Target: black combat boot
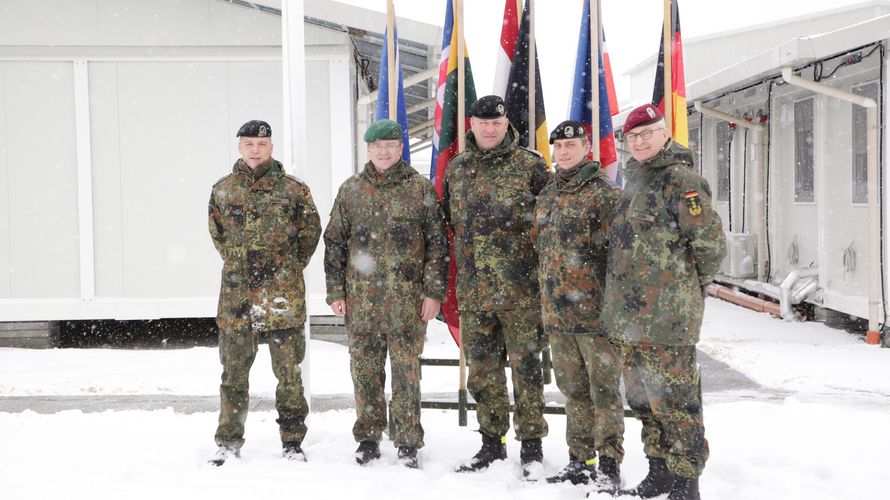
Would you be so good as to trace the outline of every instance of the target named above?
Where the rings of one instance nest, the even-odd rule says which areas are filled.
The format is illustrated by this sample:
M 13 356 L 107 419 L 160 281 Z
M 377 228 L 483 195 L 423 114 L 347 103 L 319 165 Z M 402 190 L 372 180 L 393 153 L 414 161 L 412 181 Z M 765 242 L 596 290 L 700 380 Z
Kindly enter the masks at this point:
M 584 461 L 579 461 L 570 455 L 570 462 L 559 473 L 546 479 L 548 483 L 557 483 L 569 481 L 572 485 L 586 484 L 595 479 L 597 475 L 596 466 L 596 459 Z
M 649 471 L 646 477 L 634 488 L 630 490 L 620 490 L 617 494 L 636 496 L 643 498 L 652 498 L 669 492 L 674 482 L 675 476 L 668 470 L 665 459 L 659 458 L 648 457 L 649 465 Z
M 472 472 L 484 469 L 491 465 L 495 460 L 505 460 L 507 455 L 504 437 L 500 436 L 494 437 L 482 434 L 482 446 L 469 463 L 459 466 L 455 472 Z
M 398 448 L 398 457 L 399 463 L 408 468 L 415 469 L 419 469 L 419 464 L 417 454 L 417 447 L 413 446 L 402 446 Z
M 283 458 L 290 461 L 303 462 L 307 461 L 305 454 L 301 448 L 301 444 L 294 442 L 285 442 L 282 446 L 282 454 Z
M 539 437 L 534 439 L 525 440 L 521 441 L 520 460 L 523 472 L 523 477 L 528 478 L 531 476 L 535 468 L 541 466 L 543 461 L 542 441 Z
M 356 462 L 360 465 L 366 465 L 373 460 L 380 458 L 380 452 L 378 443 L 374 441 L 361 441 L 355 453 Z
M 691 479 L 679 476 L 675 476 L 676 478 L 669 492 L 668 500 L 700 500 L 699 483 L 698 478 Z
M 601 456 L 599 464 L 599 474 L 596 479 L 596 490 L 602 492 L 615 493 L 621 487 L 620 466 L 615 458 L 606 456 Z
M 221 445 L 212 459 L 209 460 L 208 463 L 214 466 L 222 466 L 230 457 L 240 458 L 240 449 L 230 446 Z

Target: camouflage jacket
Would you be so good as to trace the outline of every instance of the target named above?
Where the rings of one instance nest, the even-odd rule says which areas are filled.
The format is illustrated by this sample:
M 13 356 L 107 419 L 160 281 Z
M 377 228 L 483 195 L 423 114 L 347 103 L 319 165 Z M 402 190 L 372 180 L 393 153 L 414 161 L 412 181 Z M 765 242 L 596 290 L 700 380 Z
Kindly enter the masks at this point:
M 602 307 L 608 251 L 608 224 L 619 195 L 618 188 L 596 162 L 586 161 L 572 178 L 567 181 L 554 173 L 548 184 L 538 195 L 533 236 L 539 258 L 538 274 L 541 292 L 543 326 L 547 334 L 570 334 L 593 333 L 598 332 L 599 314 Z
M 306 320 L 305 291 L 303 271 L 318 244 L 320 233 L 320 220 L 308 187 L 293 177 L 285 174 L 282 164 L 272 159 L 267 172 L 256 180 L 250 169 L 239 160 L 234 166 L 233 173 L 223 178 L 213 186 L 209 204 L 209 230 L 217 250 L 224 260 L 217 320 L 222 331 L 253 329 L 259 331 L 302 327 Z
M 611 240 L 608 264 L 606 298 L 601 320 L 611 336 L 620 341 L 637 344 L 692 345 L 698 342 L 704 304 L 700 287 L 712 280 L 726 252 L 725 238 L 719 216 L 712 208 L 710 188 L 706 180 L 692 170 L 693 156 L 688 149 L 671 141 L 657 156 L 642 164 L 631 159 L 626 168 L 626 184 L 621 194 L 611 226 Z
M 325 267 L 328 303 L 345 298 L 347 307 L 346 326 L 353 328 L 421 326 L 420 305 L 423 296 L 443 301 L 446 289 L 448 266 L 448 244 L 442 212 L 434 188 L 429 180 L 401 160 L 384 174 L 378 174 L 369 161 L 362 172 L 346 180 L 340 188 L 333 206 L 329 223 L 325 231 Z
M 457 293 L 459 309 L 463 311 L 485 311 L 540 307 L 537 273 L 537 258 L 530 236 L 535 207 L 535 198 L 547 182 L 549 176 L 544 162 L 539 155 L 519 146 L 517 132 L 511 125 L 502 144 L 489 151 L 482 151 L 476 145 L 472 132 L 469 132 L 466 150 L 451 159 L 446 173 L 443 200 L 445 215 L 453 231 L 453 248 L 457 271 Z

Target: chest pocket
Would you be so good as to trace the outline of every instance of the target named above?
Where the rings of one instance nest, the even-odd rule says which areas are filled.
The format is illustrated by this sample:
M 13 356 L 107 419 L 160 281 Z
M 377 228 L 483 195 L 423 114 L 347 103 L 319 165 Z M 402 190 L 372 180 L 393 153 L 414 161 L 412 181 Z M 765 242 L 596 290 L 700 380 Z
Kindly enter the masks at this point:
M 565 207 L 560 210 L 559 224 L 560 236 L 563 241 L 571 242 L 573 237 L 582 239 L 586 242 L 589 242 L 591 236 L 593 221 L 592 213 L 588 210 L 577 207 Z
M 493 181 L 496 187 L 492 188 L 493 195 L 489 208 L 497 224 L 504 230 L 515 232 L 520 232 L 530 229 L 534 214 L 535 198 L 530 191 L 527 178 L 523 177 L 504 175 L 495 176 Z
M 644 283 L 659 283 L 665 270 L 674 269 L 679 264 L 681 252 L 677 245 L 680 237 L 678 224 L 659 197 L 659 193 L 636 193 L 628 206 L 626 214 L 626 233 L 624 237 L 628 239 L 623 246 L 626 253 L 626 272 L 637 281 Z
M 398 187 L 391 192 L 386 193 L 386 211 L 385 215 L 387 231 L 394 242 L 396 246 L 403 245 L 413 245 L 421 238 L 424 222 L 424 211 L 422 191 L 414 189 L 412 185 Z

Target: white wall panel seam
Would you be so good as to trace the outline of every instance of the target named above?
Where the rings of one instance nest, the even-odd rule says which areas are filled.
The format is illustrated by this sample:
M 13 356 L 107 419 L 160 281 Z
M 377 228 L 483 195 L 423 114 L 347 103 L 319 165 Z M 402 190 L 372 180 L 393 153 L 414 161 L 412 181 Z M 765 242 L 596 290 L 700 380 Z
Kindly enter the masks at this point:
M 89 302 L 95 298 L 95 272 L 94 221 L 93 208 L 90 112 L 88 65 L 85 60 L 75 60 L 74 66 L 75 133 L 77 166 L 79 256 L 80 274 L 80 293 L 82 301 Z

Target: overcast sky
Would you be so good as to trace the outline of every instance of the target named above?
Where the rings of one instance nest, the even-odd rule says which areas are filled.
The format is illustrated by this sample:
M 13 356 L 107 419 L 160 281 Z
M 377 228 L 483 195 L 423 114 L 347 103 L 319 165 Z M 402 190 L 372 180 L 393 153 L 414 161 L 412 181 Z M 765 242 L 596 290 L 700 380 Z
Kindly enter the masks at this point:
M 538 0 L 535 4 L 539 59 L 549 124 L 556 124 L 567 116 L 582 5 L 584 0 Z M 682 34 L 685 40 L 712 34 L 856 4 L 869 3 L 862 0 L 751 0 L 739 1 L 717 0 L 679 0 Z M 629 84 L 622 80 L 622 73 L 657 52 L 663 15 L 663 0 L 601 0 L 602 16 L 615 78 L 619 102 L 628 99 Z M 493 94 L 494 71 L 505 0 L 464 0 L 465 33 L 478 95 Z M 444 20 L 446 0 L 394 0 L 396 15 L 441 26 Z M 336 0 L 342 2 L 385 12 L 387 0 Z

